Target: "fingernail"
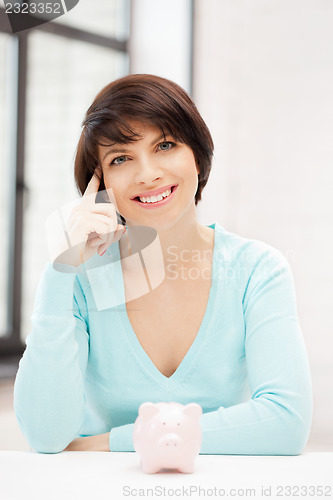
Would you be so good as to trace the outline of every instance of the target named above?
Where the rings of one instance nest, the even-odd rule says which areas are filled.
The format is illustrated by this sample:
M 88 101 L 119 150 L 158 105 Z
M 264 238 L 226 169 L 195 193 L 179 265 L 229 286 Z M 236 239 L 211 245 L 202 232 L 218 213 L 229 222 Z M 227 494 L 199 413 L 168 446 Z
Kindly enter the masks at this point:
M 125 233 L 127 228 L 126 229 L 126 225 L 123 231 L 122 235 Z
M 99 255 L 102 256 L 103 256 L 106 251 L 105 249 L 104 252 Z

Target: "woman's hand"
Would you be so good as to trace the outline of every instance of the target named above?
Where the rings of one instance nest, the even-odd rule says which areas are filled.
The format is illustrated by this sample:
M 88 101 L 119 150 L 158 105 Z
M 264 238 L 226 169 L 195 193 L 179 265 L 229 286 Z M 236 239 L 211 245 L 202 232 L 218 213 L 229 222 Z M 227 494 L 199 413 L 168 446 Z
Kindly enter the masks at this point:
M 96 197 L 100 183 L 99 179 L 95 173 L 88 184 L 79 204 L 73 208 L 66 224 L 66 240 L 70 242 L 70 247 L 64 251 L 56 258 L 54 262 L 73 266 L 77 266 L 83 263 L 92 257 L 97 252 L 101 256 L 112 243 L 118 241 L 126 230 L 125 226 L 117 224 L 117 216 L 115 206 L 111 203 L 95 203 Z

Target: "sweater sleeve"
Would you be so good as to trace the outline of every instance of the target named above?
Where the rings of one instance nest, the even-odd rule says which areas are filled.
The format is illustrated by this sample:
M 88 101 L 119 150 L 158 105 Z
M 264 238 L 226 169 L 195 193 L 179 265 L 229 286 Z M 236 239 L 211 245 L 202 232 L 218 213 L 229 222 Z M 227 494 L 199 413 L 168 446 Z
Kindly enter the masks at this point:
M 75 273 L 59 272 L 54 269 L 51 263 L 47 263 L 38 286 L 32 318 L 32 329 L 26 340 L 26 349 L 20 361 L 14 387 L 14 408 L 21 431 L 33 449 L 42 453 L 57 453 L 63 450 L 78 434 L 83 421 L 85 396 L 84 391 L 84 380 L 88 355 L 88 327 L 85 319 L 86 307 L 83 293 Z
M 312 386 L 306 351 L 297 315 L 296 299 L 292 274 L 289 264 L 282 254 L 275 249 L 264 254 L 253 270 L 247 284 L 243 299 L 243 311 L 245 327 L 245 352 L 251 399 L 247 402 L 228 407 L 221 407 L 217 410 L 201 415 L 201 425 L 203 433 L 201 454 L 270 455 L 297 455 L 301 453 L 307 441 L 310 430 L 312 415 Z
M 312 386 L 306 351 L 297 315 L 295 291 L 291 269 L 287 261 L 281 253 L 274 249 L 269 251 L 258 260 L 247 282 L 241 306 L 245 325 L 245 352 L 251 399 L 245 402 L 228 407 L 221 406 L 216 410 L 204 413 L 201 417 L 202 443 L 200 454 L 267 455 L 297 455 L 301 453 L 307 441 L 310 430 L 312 415 Z M 134 451 L 132 439 L 134 423 L 111 429 L 109 443 L 111 451 Z

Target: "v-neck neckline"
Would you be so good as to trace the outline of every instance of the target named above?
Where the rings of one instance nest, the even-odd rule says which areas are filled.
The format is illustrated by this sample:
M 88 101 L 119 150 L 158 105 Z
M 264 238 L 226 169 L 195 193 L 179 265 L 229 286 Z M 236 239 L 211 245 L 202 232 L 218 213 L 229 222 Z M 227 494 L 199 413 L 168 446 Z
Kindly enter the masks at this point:
M 211 284 L 205 313 L 195 338 L 176 370 L 168 377 L 161 372 L 155 365 L 142 346 L 138 338 L 130 321 L 127 311 L 126 304 L 124 304 L 124 308 L 118 309 L 120 320 L 126 333 L 126 337 L 136 357 L 156 381 L 170 386 L 171 384 L 180 382 L 189 368 L 196 358 L 199 352 L 205 338 L 209 332 L 208 325 L 211 319 L 214 299 L 216 292 L 216 280 L 214 279 L 216 262 L 216 238 L 217 240 L 216 223 L 208 226 L 214 229 L 214 244 L 212 261 Z M 121 274 L 122 279 L 120 285 L 122 288 L 121 292 L 125 298 L 124 282 L 122 272 Z M 117 242 L 117 250 L 120 263 L 120 257 L 119 242 Z

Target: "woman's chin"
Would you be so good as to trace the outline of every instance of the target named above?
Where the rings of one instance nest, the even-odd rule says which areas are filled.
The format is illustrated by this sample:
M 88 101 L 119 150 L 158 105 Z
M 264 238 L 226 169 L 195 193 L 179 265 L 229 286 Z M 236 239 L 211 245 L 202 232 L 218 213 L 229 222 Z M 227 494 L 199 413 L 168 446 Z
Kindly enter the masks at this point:
M 172 228 L 176 222 L 178 218 L 173 216 L 170 214 L 164 214 L 158 217 L 154 216 L 138 217 L 126 219 L 126 226 L 145 226 L 150 227 L 154 229 L 159 232 L 160 231 L 165 231 Z

